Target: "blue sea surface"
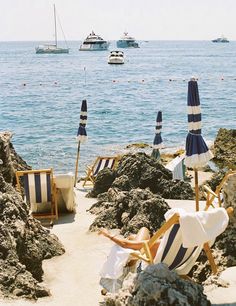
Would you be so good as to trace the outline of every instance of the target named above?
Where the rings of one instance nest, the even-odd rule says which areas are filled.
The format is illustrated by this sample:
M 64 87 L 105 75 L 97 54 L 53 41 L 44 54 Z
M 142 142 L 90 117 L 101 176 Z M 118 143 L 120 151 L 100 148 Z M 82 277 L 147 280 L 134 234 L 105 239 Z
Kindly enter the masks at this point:
M 83 174 L 86 165 L 92 162 L 97 155 L 110 155 L 123 152 L 127 144 L 138 142 L 152 144 L 155 133 L 155 123 L 157 111 L 162 110 L 163 114 L 162 138 L 167 148 L 184 146 L 187 133 L 187 82 L 193 74 L 198 80 L 202 112 L 202 132 L 205 140 L 213 141 L 220 127 L 235 128 L 236 120 L 236 41 L 225 44 L 216 44 L 206 41 L 150 41 L 140 43 L 140 49 L 124 49 L 126 60 L 124 65 L 108 65 L 107 60 L 109 51 L 93 52 L 78 52 L 80 42 L 69 42 L 70 53 L 57 55 L 35 54 L 36 42 L 0 42 L 0 107 L 1 111 L 0 122 L 1 130 L 11 130 L 14 134 L 12 141 L 17 152 L 34 168 L 44 168 L 53 167 L 56 173 L 74 171 L 76 158 L 77 146 L 76 136 L 79 123 L 81 100 L 87 98 L 88 105 L 87 142 L 81 145 L 79 165 L 79 174 Z M 115 49 L 115 42 L 111 43 L 110 50 Z

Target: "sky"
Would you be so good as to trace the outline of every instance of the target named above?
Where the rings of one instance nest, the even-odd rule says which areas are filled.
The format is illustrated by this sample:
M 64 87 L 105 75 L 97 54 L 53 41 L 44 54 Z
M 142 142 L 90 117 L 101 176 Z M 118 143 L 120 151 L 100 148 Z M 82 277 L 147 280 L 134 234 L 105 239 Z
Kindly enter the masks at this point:
M 105 39 L 112 40 L 119 39 L 125 31 L 139 40 L 210 40 L 218 37 L 223 34 L 230 40 L 236 40 L 236 0 L 112 0 L 19 0 L 0 0 L 0 41 L 25 41 L 36 40 L 34 41 L 52 40 L 54 36 L 53 15 L 53 3 L 55 3 L 60 21 L 67 40 L 82 40 L 93 30 Z M 59 39 L 64 39 L 59 27 L 58 33 Z

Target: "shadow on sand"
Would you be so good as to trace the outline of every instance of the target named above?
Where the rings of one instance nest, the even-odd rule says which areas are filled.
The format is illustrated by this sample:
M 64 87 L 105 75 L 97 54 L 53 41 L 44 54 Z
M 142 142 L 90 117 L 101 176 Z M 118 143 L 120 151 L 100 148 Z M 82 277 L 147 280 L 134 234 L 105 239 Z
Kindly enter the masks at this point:
M 59 214 L 58 220 L 55 220 L 54 224 L 55 226 L 59 224 L 63 224 L 72 223 L 76 220 L 75 219 L 76 212 L 64 212 Z

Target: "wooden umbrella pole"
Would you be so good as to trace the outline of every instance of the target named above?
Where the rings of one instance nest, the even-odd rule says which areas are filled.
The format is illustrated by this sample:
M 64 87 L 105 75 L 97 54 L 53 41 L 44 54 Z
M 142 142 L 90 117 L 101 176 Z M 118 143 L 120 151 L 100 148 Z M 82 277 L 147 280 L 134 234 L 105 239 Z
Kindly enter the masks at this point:
M 80 141 L 78 141 L 77 157 L 76 161 L 75 176 L 74 187 L 76 187 L 77 180 L 78 170 L 78 164 L 80 153 Z
M 198 173 L 197 169 L 194 169 L 195 185 L 195 189 L 196 205 L 196 211 L 199 211 L 199 194 L 198 179 Z

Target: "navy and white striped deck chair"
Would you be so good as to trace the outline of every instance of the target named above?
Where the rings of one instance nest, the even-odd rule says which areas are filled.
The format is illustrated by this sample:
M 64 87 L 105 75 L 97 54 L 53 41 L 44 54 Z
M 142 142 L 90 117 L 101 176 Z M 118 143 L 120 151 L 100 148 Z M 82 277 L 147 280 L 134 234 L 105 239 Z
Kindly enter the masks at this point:
M 170 270 L 175 270 L 180 276 L 185 276 L 189 273 L 203 248 L 205 251 L 211 267 L 213 274 L 217 273 L 217 267 L 216 265 L 208 243 L 196 247 L 188 248 L 184 248 L 182 244 L 182 239 L 180 227 L 179 222 L 179 216 L 176 212 L 169 220 L 165 222 L 163 226 L 151 237 L 149 241 L 144 242 L 144 246 L 140 253 L 136 252 L 132 253 L 132 255 L 141 259 L 149 264 L 166 263 Z M 158 248 L 155 258 L 152 258 L 151 254 L 150 249 L 156 242 L 162 236 L 161 242 Z
M 40 170 L 18 171 L 16 173 L 17 187 L 19 191 L 22 191 L 21 187 L 23 187 L 26 202 L 30 205 L 30 209 L 33 216 L 37 218 L 45 218 L 58 219 L 58 211 L 56 193 L 56 188 L 55 184 L 53 180 L 53 173 L 52 169 L 44 169 Z
M 85 186 L 87 182 L 94 184 L 94 182 L 98 173 L 105 168 L 107 168 L 114 169 L 119 159 L 119 157 L 117 156 L 110 156 L 102 157 L 104 156 L 100 156 L 98 157 L 97 157 L 93 165 L 87 167 L 86 176 L 83 184 L 83 188 Z
M 185 155 L 183 154 L 179 156 L 178 156 L 168 163 L 165 167 L 165 168 L 169 169 L 172 173 L 172 177 L 173 179 L 184 180 L 186 177 L 186 167 L 184 163 L 184 159 Z
M 225 174 L 225 175 L 221 182 L 220 183 L 216 188 L 215 192 L 208 186 L 207 185 L 203 185 L 204 191 L 205 189 L 206 205 L 204 210 L 208 210 L 208 209 L 211 205 L 213 208 L 218 207 L 224 206 L 224 202 L 223 193 L 221 192 L 225 183 L 227 182 L 228 178 L 234 175 L 236 175 L 236 171 L 230 170 Z

